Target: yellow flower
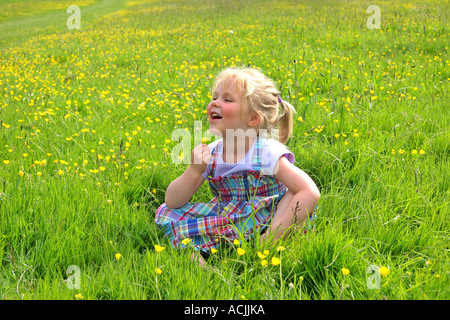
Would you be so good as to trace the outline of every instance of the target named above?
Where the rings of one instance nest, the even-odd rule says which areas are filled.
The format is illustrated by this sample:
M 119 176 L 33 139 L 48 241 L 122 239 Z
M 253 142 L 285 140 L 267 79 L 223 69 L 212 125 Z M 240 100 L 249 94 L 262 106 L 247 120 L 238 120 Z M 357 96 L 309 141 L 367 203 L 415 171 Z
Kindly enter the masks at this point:
M 257 252 L 258 257 L 261 259 L 265 259 L 266 257 L 267 256 L 261 253 L 262 252 Z
M 102 166 L 99 167 L 100 171 L 104 171 L 106 168 Z
M 182 242 L 185 246 L 186 245 L 193 240 L 189 238 L 185 238 L 187 239 L 183 239 Z
M 211 253 L 213 253 L 213 254 L 217 252 L 218 250 L 214 248 L 211 248 Z
M 155 250 L 159 253 L 163 251 L 163 250 L 166 248 L 158 245 L 154 245 Z
M 38 176 L 42 176 L 42 171 L 41 173 L 40 171 L 35 174 Z
M 237 239 L 235 239 L 233 243 L 235 245 L 239 245 L 240 243 L 241 242 Z
M 419 152 L 420 156 L 421 155 L 425 154 L 425 152 L 422 148 Z
M 162 274 L 163 271 L 159 268 L 156 268 L 155 271 L 158 275 Z
M 350 270 L 346 268 L 342 268 L 341 270 L 343 275 L 345 276 L 346 275 L 350 274 Z
M 278 251 L 282 251 L 285 250 L 285 247 L 283 246 L 279 246 L 275 249 Z
M 262 266 L 266 266 L 267 265 L 267 261 L 265 260 L 263 260 L 260 262 Z
M 272 265 L 276 266 L 276 265 L 280 264 L 281 260 L 279 258 L 273 257 L 272 257 L 271 261 Z
M 113 201 L 109 199 L 105 202 L 107 202 L 107 204 L 111 204 L 112 202 Z
M 9 160 L 5 160 L 2 162 L 6 165 L 9 165 L 10 163 L 10 161 Z
M 115 256 L 115 257 L 118 261 L 119 259 L 120 261 L 121 255 L 120 253 L 116 253 Z
M 268 256 L 269 254 L 269 250 L 264 250 L 263 253 L 264 255 Z
M 83 300 L 84 298 L 84 296 L 80 293 L 74 295 L 75 299 L 79 300 Z
M 403 154 L 406 152 L 402 149 L 400 149 L 398 150 L 399 154 Z
M 418 151 L 414 149 L 414 150 L 411 151 L 411 153 L 415 155 L 416 153 L 417 155 Z
M 244 249 L 240 248 L 238 248 L 237 251 L 238 255 L 241 256 L 245 254 L 246 252 Z
M 20 170 L 19 171 L 19 175 L 22 177 L 24 174 L 24 172 Z
M 379 272 L 381 276 L 386 277 L 389 273 L 389 269 L 387 267 L 383 266 L 379 268 Z

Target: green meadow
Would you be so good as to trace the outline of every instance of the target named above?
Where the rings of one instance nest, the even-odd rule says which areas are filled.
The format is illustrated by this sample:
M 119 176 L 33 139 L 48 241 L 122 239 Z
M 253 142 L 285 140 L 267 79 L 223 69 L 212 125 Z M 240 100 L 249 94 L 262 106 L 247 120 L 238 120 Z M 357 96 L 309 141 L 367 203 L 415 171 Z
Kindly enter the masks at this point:
M 296 300 L 300 299 L 349 300 L 445 300 L 450 298 L 449 264 L 449 108 L 448 1 L 342 1 L 188 0 L 156 1 L 82 0 L 60 1 L 4 0 L 0 5 L 0 296 L 1 300 L 74 299 L 94 300 L 145 299 Z M 184 128 L 191 136 L 191 149 L 195 146 L 194 125 L 201 123 L 202 143 L 211 143 L 206 114 L 213 77 L 225 67 L 246 65 L 260 69 L 278 84 L 282 97 L 296 108 L 293 137 L 286 144 L 296 157 L 296 165 L 311 176 L 322 192 L 314 230 L 305 234 L 294 228 L 286 240 L 263 245 L 253 239 L 221 247 L 207 259 L 208 269 L 203 270 L 190 259 L 193 248 L 172 249 L 154 223 L 155 211 L 163 202 L 167 185 L 185 171 L 188 164 L 174 160 L 190 156 L 190 149 L 175 155 L 179 142 L 172 138 L 173 131 Z M 212 196 L 206 181 L 190 201 L 210 202 Z M 80 29 L 70 29 L 74 21 L 66 10 L 71 4 L 80 6 Z M 379 8 L 379 28 L 373 28 L 374 16 L 366 9 L 375 3 Z

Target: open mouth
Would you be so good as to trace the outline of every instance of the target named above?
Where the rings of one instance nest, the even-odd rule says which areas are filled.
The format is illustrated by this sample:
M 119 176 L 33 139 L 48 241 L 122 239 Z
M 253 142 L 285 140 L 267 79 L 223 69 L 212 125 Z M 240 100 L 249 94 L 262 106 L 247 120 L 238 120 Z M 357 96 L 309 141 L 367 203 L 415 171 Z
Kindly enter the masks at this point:
M 211 115 L 211 119 L 222 119 L 222 115 L 221 117 L 218 113 L 215 112 L 212 112 Z

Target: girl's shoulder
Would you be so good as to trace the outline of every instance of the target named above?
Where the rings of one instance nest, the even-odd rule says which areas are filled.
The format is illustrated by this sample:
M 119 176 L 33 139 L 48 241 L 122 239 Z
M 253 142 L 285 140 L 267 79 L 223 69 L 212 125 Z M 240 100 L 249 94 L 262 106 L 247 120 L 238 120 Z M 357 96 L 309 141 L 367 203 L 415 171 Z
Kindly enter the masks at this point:
M 295 156 L 293 152 L 288 149 L 285 145 L 280 142 L 273 139 L 265 138 L 262 141 L 262 151 L 260 155 L 260 160 L 262 173 L 266 175 L 273 175 L 275 167 L 280 157 L 285 156 L 293 165 L 295 161 Z

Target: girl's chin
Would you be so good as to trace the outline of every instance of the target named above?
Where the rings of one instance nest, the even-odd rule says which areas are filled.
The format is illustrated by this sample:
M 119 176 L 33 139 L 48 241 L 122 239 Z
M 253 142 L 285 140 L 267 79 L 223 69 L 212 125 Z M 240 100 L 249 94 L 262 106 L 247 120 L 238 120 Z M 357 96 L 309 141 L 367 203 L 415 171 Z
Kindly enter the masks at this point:
M 208 131 L 213 135 L 218 136 L 223 138 L 223 134 L 220 130 L 215 128 L 211 128 L 211 125 Z

